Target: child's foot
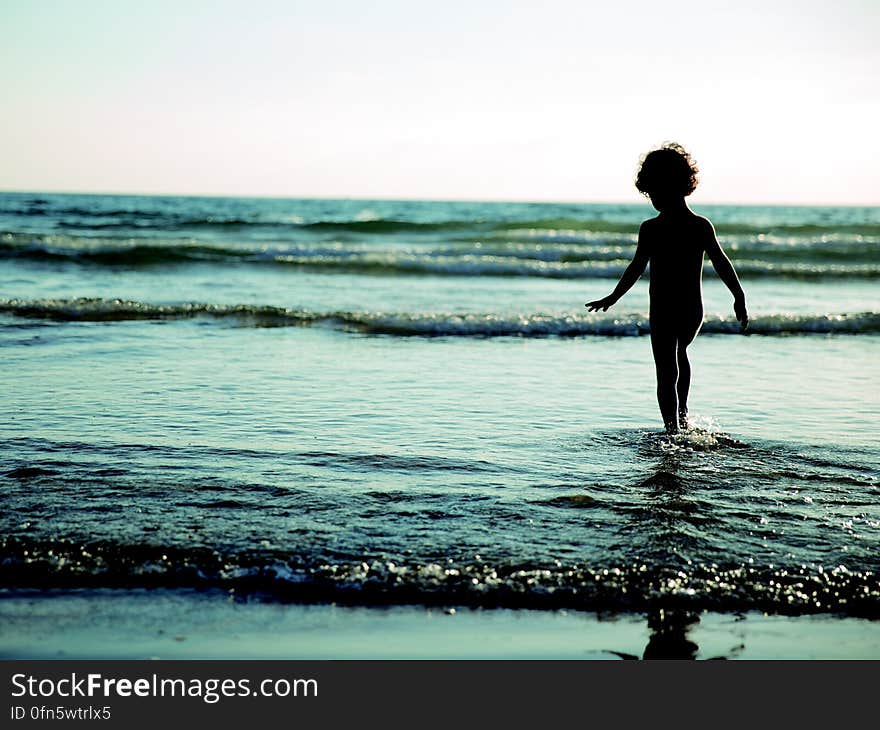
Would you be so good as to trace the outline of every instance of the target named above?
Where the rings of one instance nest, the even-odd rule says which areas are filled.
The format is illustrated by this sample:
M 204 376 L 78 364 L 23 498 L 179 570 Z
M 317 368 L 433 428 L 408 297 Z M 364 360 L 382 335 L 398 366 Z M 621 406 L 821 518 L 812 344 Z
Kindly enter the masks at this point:
M 688 430 L 689 427 L 687 410 L 679 413 L 679 425 L 682 430 Z
M 673 436 L 679 433 L 679 424 L 675 422 L 669 422 L 665 424 L 665 429 L 668 436 Z

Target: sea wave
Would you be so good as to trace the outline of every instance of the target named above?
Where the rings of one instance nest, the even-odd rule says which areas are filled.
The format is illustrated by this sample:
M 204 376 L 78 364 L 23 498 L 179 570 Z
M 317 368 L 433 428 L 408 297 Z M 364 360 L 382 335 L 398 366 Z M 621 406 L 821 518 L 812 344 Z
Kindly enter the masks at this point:
M 713 226 L 718 234 L 733 234 L 753 236 L 774 235 L 789 238 L 809 238 L 814 239 L 829 235 L 844 234 L 851 236 L 862 236 L 880 239 L 880 225 L 873 223 L 806 223 L 802 224 L 774 222 L 760 223 L 719 221 Z M 492 226 L 495 231 L 523 232 L 529 235 L 543 235 L 554 232 L 600 231 L 619 233 L 636 233 L 640 225 L 636 222 L 620 222 L 603 219 L 555 218 L 502 222 L 498 222 Z
M 597 214 L 585 207 L 582 213 L 574 206 L 567 206 L 563 215 L 543 215 L 533 206 L 515 206 L 516 212 L 505 208 L 504 204 L 473 204 L 470 211 L 453 204 L 443 214 L 444 203 L 419 203 L 409 211 L 404 203 L 395 214 L 378 215 L 367 209 L 347 214 L 326 215 L 317 210 L 327 201 L 292 201 L 288 204 L 261 205 L 259 201 L 239 199 L 231 206 L 223 200 L 190 199 L 134 198 L 128 206 L 113 198 L 99 198 L 91 202 L 65 203 L 63 196 L 37 199 L 10 199 L 0 206 L 0 214 L 20 219 L 51 219 L 60 229 L 105 228 L 163 229 L 198 228 L 285 227 L 366 234 L 426 233 L 462 230 L 529 235 L 549 231 L 622 233 L 634 234 L 638 229 L 640 219 L 650 212 L 641 206 L 624 206 L 610 214 Z M 813 238 L 838 234 L 870 237 L 880 241 L 880 225 L 869 215 L 818 219 L 814 217 L 801 222 L 779 217 L 780 213 L 762 209 L 752 213 L 754 220 L 725 220 L 725 212 L 712 216 L 718 233 L 724 235 L 772 235 Z
M 306 553 L 261 549 L 237 551 L 196 547 L 184 548 L 149 543 L 129 544 L 110 541 L 40 540 L 23 537 L 0 538 L 0 578 L 5 586 L 17 588 L 157 587 L 222 588 L 240 595 L 257 594 L 266 600 L 387 605 L 411 604 L 546 609 L 580 609 L 606 611 L 642 611 L 662 607 L 695 610 L 740 611 L 753 610 L 796 615 L 828 612 L 874 618 L 880 617 L 880 587 L 874 572 L 803 564 L 774 566 L 698 564 L 670 567 L 639 564 L 596 566 L 558 562 L 504 563 L 482 559 L 415 562 L 402 558 L 368 554 L 328 559 Z
M 151 266 L 194 264 L 277 265 L 325 272 L 369 275 L 538 277 L 567 279 L 616 278 L 622 274 L 634 250 L 632 242 L 602 240 L 551 245 L 519 242 L 472 242 L 464 244 L 433 246 L 398 245 L 381 248 L 362 243 L 341 242 L 232 245 L 176 239 L 161 241 L 126 238 L 79 238 L 62 235 L 32 236 L 8 233 L 0 235 L 0 259 L 21 259 L 47 262 L 132 268 Z M 738 273 L 745 278 L 834 279 L 851 278 L 880 279 L 880 267 L 871 247 L 846 243 L 825 242 L 796 245 L 776 245 L 760 242 L 731 249 Z M 706 271 L 713 271 L 707 262 Z
M 81 298 L 77 299 L 0 300 L 0 313 L 23 318 L 67 322 L 115 322 L 145 320 L 183 320 L 197 318 L 209 318 L 254 327 L 319 326 L 378 335 L 417 336 L 490 337 L 508 336 L 525 337 L 577 337 L 582 336 L 623 337 L 650 334 L 650 327 L 647 314 L 633 314 L 617 317 L 601 314 L 556 315 L 539 313 L 523 315 L 435 313 L 406 313 L 337 311 L 321 312 L 267 305 L 191 303 L 175 304 L 155 304 L 119 299 Z M 859 313 L 798 315 L 790 314 L 774 314 L 754 317 L 746 332 L 756 335 L 844 334 L 849 335 L 880 334 L 880 312 Z M 705 320 L 702 331 L 708 334 L 740 334 L 741 328 L 737 320 L 709 315 Z

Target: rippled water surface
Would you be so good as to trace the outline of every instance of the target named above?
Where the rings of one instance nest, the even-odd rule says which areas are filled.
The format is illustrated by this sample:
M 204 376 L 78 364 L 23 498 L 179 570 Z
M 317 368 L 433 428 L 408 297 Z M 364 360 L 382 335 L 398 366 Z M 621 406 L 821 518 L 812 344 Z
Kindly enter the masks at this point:
M 285 600 L 344 600 L 382 604 L 414 602 L 642 610 L 661 600 L 696 607 L 877 616 L 880 530 L 878 365 L 880 322 L 877 293 L 880 212 L 870 208 L 707 208 L 748 291 L 753 335 L 737 335 L 728 295 L 707 269 L 705 331 L 693 346 L 692 430 L 672 441 L 659 435 L 643 282 L 607 314 L 587 315 L 582 303 L 609 292 L 632 251 L 639 220 L 651 213 L 641 207 L 140 198 L 0 194 L 0 366 L 3 450 L 0 454 L 0 573 L 6 586 L 220 586 Z

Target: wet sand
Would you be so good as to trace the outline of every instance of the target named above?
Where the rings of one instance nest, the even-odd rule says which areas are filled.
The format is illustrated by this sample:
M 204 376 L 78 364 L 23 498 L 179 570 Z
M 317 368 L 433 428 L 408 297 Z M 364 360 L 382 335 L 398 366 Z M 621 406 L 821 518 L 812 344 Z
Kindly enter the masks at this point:
M 405 606 L 371 608 L 334 605 L 297 605 L 238 600 L 222 592 L 91 590 L 0 593 L 0 658 L 9 659 L 471 659 L 573 659 L 606 660 L 653 658 L 738 659 L 880 659 L 880 622 L 823 615 L 794 617 L 758 614 L 703 614 L 603 615 L 573 611 L 483 610 Z

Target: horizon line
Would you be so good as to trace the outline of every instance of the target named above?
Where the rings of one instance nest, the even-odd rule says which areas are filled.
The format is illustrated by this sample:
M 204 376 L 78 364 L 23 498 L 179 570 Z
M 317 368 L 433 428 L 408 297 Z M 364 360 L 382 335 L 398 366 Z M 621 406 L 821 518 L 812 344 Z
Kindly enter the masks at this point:
M 640 205 L 638 200 L 602 199 L 562 200 L 540 200 L 521 198 L 474 198 L 428 197 L 424 198 L 392 195 L 376 197 L 357 195 L 326 196 L 319 195 L 265 194 L 253 193 L 249 194 L 207 193 L 139 192 L 62 190 L 15 189 L 0 187 L 0 194 L 44 195 L 71 195 L 117 197 L 148 197 L 238 199 L 307 200 L 386 202 L 465 203 L 506 203 L 548 205 Z M 806 202 L 700 201 L 693 205 L 722 206 L 782 207 L 856 207 L 875 208 L 880 207 L 880 201 L 874 203 L 856 202 L 839 203 L 819 202 Z M 651 207 L 650 203 L 646 201 L 642 205 Z

